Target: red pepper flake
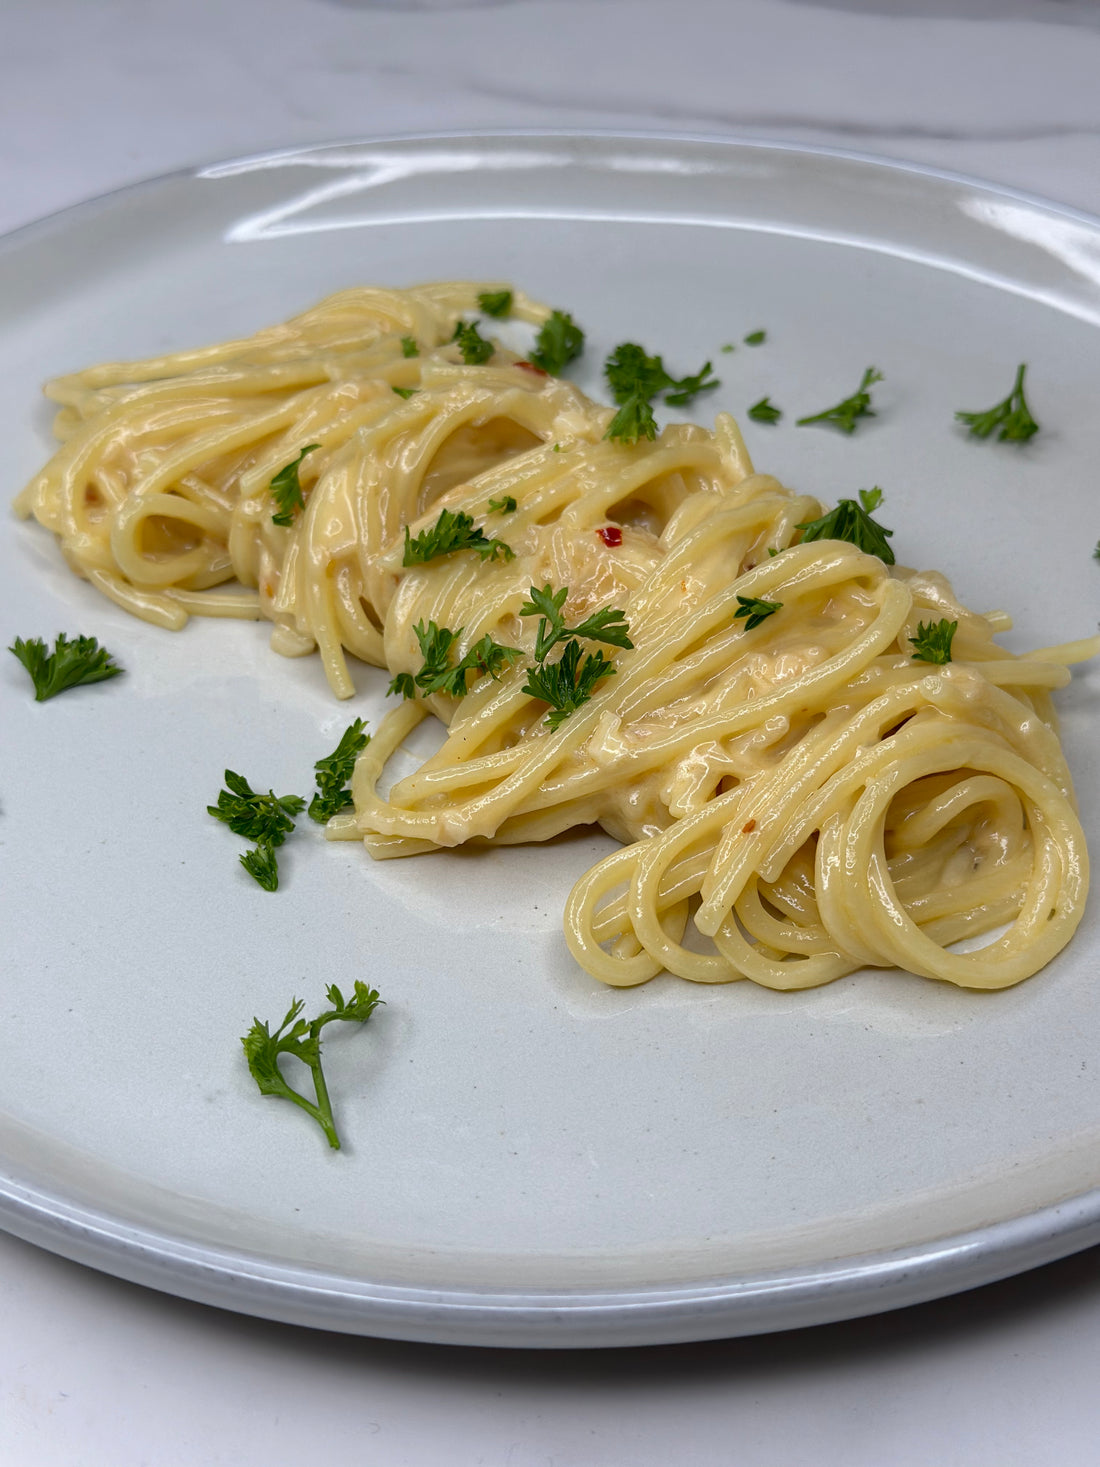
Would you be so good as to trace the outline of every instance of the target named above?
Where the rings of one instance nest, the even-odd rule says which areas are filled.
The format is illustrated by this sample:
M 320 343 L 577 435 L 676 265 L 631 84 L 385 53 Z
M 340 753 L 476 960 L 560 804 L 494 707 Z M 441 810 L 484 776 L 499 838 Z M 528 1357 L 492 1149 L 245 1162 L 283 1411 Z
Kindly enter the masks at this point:
M 742 828 L 742 833 L 747 834 L 752 832 L 756 826 L 756 820 L 751 818 L 745 824 Z
M 616 547 L 621 545 L 623 537 L 621 528 L 615 526 L 606 526 L 598 528 L 596 532 L 607 547 Z
M 531 362 L 525 360 L 521 360 L 514 363 L 513 365 L 528 372 L 541 377 L 548 377 L 548 372 Z

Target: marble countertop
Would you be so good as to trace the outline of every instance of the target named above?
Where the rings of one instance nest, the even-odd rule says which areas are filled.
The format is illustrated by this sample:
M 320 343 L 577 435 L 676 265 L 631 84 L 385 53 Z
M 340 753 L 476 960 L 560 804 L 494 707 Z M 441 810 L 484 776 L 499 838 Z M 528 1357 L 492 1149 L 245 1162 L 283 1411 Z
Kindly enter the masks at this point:
M 0 3 L 0 231 L 142 177 L 234 154 L 356 136 L 478 128 L 617 128 L 826 143 L 987 177 L 1100 214 L 1100 11 L 1091 0 L 594 0 L 45 0 Z M 407 1467 L 665 1467 L 670 1461 L 755 1467 L 1087 1463 L 1096 1460 L 1096 1373 L 1100 1348 L 1100 1249 L 969 1294 L 868 1320 L 755 1339 L 629 1351 L 540 1353 L 464 1350 L 343 1338 L 232 1316 L 122 1284 L 0 1235 L 0 1461 L 24 1467 L 176 1467 L 281 1460 Z

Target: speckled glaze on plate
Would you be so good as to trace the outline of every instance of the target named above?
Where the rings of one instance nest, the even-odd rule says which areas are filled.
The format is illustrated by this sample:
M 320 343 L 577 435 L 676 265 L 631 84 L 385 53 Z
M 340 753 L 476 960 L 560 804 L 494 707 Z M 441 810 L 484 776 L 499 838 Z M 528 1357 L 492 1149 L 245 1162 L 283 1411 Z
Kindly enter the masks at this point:
M 560 907 L 574 878 L 611 843 L 589 832 L 540 848 L 443 854 L 380 865 L 305 828 L 285 850 L 283 890 L 266 895 L 239 870 L 235 838 L 204 814 L 228 764 L 264 786 L 302 791 L 352 715 L 381 716 L 386 678 L 361 667 L 354 702 L 335 705 L 315 661 L 274 657 L 263 625 L 194 621 L 178 636 L 135 622 L 70 575 L 45 532 L 10 520 L 0 540 L 1 637 L 92 633 L 115 652 L 127 676 L 37 706 L 13 657 L 0 665 L 0 889 L 3 903 L 5 1064 L 0 1069 L 0 1226 L 71 1258 L 183 1296 L 285 1321 L 398 1338 L 513 1346 L 635 1345 L 773 1330 L 874 1312 L 987 1282 L 1100 1240 L 1100 1011 L 1096 904 L 1070 947 L 1044 974 L 1004 994 L 969 994 L 893 972 L 863 972 L 804 995 L 658 980 L 636 991 L 605 990 L 574 967 L 559 932 Z M 712 359 L 724 384 L 699 410 L 744 410 L 765 393 L 786 412 L 780 427 L 745 424 L 756 466 L 828 501 L 877 482 L 900 561 L 945 570 L 970 606 L 1011 610 L 1018 648 L 1088 634 L 1097 622 L 1100 327 L 1100 222 L 968 180 L 836 153 L 686 138 L 512 134 L 367 141 L 252 158 L 152 181 L 76 208 L 0 240 L 0 415 L 12 495 L 51 448 L 39 382 L 93 360 L 149 354 L 257 329 L 349 284 L 505 277 L 574 314 L 589 332 L 580 383 L 598 393 L 601 359 L 621 339 L 639 339 L 682 372 Z M 316 1006 L 329 981 L 377 984 L 387 1004 L 365 1030 L 331 1036 L 325 1061 L 346 1147 L 336 1155 L 304 1115 L 258 1096 L 236 1042 L 256 1015 L 278 1021 L 293 994 Z M 1096 670 L 1083 670 L 1059 703 L 1089 836 L 1100 830 Z M 952 415 L 1001 398 L 1024 360 L 1041 434 L 1024 448 L 967 440 Z M 884 371 L 874 418 L 854 438 L 787 425 L 851 392 L 870 363 Z

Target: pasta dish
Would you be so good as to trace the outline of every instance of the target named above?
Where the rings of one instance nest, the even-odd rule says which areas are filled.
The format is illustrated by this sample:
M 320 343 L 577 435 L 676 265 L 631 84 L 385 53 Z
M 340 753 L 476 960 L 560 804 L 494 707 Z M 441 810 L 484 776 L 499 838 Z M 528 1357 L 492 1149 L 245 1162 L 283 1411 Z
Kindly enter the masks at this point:
M 697 983 L 747 978 L 774 989 L 810 988 L 867 965 L 892 967 L 971 988 L 1003 988 L 1034 974 L 1069 941 L 1084 911 L 1088 860 L 1050 698 L 1097 638 L 1015 656 L 993 641 L 1009 616 L 968 611 L 941 573 L 897 566 L 887 547 L 813 531 L 826 507 L 755 471 L 733 418 L 719 413 L 713 431 L 682 423 L 630 444 L 607 436 L 614 411 L 501 345 L 471 363 L 455 332 L 491 286 L 455 283 L 406 290 L 350 289 L 254 337 L 140 362 L 100 365 L 50 383 L 61 446 L 16 505 L 54 533 L 71 569 L 128 612 L 171 630 L 197 615 L 270 620 L 272 649 L 288 657 L 318 653 L 336 697 L 355 693 L 348 657 L 388 670 L 394 705 L 355 764 L 352 808 L 333 817 L 326 832 L 384 860 L 472 842 L 543 842 L 573 827 L 598 824 L 622 845 L 579 879 L 566 905 L 565 936 L 578 963 L 605 984 L 636 985 L 665 970 Z M 383 794 L 386 761 L 428 713 L 447 726 L 440 750 Z M 953 625 L 948 660 L 921 658 L 928 627 Z M 550 312 L 516 292 L 510 315 L 539 327 Z M 541 694 L 563 687 L 565 708 Z

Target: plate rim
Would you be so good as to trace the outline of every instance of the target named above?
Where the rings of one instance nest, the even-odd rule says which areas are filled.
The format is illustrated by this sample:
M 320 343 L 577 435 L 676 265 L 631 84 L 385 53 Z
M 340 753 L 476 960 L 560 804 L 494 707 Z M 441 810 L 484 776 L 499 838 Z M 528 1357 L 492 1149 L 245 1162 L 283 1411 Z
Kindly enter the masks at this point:
M 764 1269 L 681 1285 L 578 1289 L 483 1289 L 382 1284 L 197 1242 L 161 1228 L 139 1224 L 22 1180 L 0 1151 L 0 1228 L 35 1245 L 128 1281 L 233 1311 L 304 1326 L 404 1340 L 492 1347 L 565 1348 L 677 1343 L 777 1331 L 869 1315 L 967 1290 L 1049 1262 L 1100 1242 L 1100 1185 L 1035 1210 L 897 1249 L 834 1257 L 818 1264 Z M 492 143 L 506 141 L 702 146 L 844 162 L 973 190 L 1075 222 L 1100 234 L 1100 216 L 1042 195 L 950 169 L 845 147 L 742 135 L 656 129 L 503 127 L 358 135 L 216 158 L 150 174 L 58 208 L 0 234 L 0 256 L 45 231 L 78 222 L 80 216 L 173 183 L 201 180 L 219 171 L 285 163 L 345 148 Z

